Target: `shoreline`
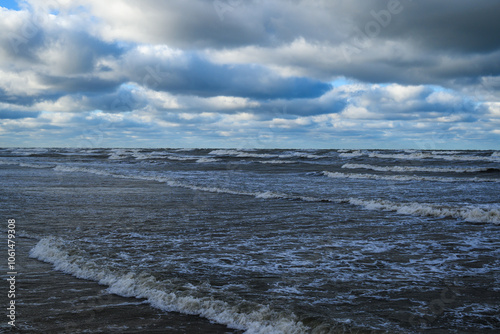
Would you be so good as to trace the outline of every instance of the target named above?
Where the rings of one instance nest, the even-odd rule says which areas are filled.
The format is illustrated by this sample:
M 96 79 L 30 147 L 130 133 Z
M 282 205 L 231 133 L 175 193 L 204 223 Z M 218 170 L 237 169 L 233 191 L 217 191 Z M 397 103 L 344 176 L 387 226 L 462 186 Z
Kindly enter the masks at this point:
M 166 312 L 155 308 L 148 304 L 145 299 L 140 299 L 132 297 L 124 297 L 106 292 L 107 287 L 100 285 L 96 282 L 77 278 L 73 276 L 53 269 L 53 265 L 28 257 L 30 249 L 36 245 L 36 239 L 19 237 L 18 260 L 19 264 L 16 301 L 17 308 L 16 329 L 6 327 L 6 322 L 2 323 L 1 329 L 11 330 L 22 333 L 78 333 L 82 332 L 101 333 L 135 333 L 139 332 L 156 333 L 179 333 L 239 334 L 244 331 L 232 329 L 224 325 L 214 323 L 201 317 L 174 312 Z

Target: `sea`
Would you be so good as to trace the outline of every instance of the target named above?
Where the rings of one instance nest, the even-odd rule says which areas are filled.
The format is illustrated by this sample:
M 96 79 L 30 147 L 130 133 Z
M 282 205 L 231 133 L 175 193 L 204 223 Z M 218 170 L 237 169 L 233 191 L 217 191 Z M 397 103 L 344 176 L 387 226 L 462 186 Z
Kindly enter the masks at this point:
M 3 277 L 15 270 L 15 296 L 7 298 L 8 282 L 2 284 L 3 317 L 0 332 L 41 333 L 264 333 L 500 333 L 500 151 L 220 149 L 0 148 L 0 211 L 4 249 L 0 267 Z M 7 267 L 7 225 L 10 220 L 15 221 L 15 266 Z M 9 321 L 8 303 L 15 300 L 15 328 Z

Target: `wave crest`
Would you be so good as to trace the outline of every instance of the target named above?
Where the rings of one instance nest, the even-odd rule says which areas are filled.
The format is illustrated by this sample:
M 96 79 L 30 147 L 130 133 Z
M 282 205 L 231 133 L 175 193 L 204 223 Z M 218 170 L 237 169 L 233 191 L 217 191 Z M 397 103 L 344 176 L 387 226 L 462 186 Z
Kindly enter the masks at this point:
M 60 239 L 52 237 L 47 237 L 40 240 L 36 246 L 30 251 L 30 257 L 53 264 L 55 269 L 72 275 L 78 278 L 96 281 L 100 284 L 108 286 L 109 292 L 126 297 L 144 298 L 154 307 L 167 311 L 171 311 L 200 316 L 216 322 L 234 328 L 244 330 L 248 333 L 277 333 L 290 333 L 294 334 L 307 333 L 308 329 L 297 318 L 294 314 L 286 314 L 274 311 L 265 305 L 255 304 L 251 308 L 245 307 L 250 302 L 244 301 L 236 305 L 231 305 L 224 301 L 215 299 L 210 296 L 202 297 L 191 295 L 188 290 L 180 293 L 178 289 L 172 288 L 165 282 L 161 282 L 149 274 L 133 272 L 121 272 L 99 265 L 76 254 L 74 249 L 70 252 L 66 251 L 64 242 Z M 196 290 L 196 286 L 190 286 Z
M 493 223 L 499 225 L 500 223 L 500 208 L 496 207 L 483 208 L 471 206 L 467 207 L 461 207 L 443 206 L 424 203 L 418 203 L 414 202 L 406 203 L 398 203 L 386 200 L 365 200 L 353 198 L 349 198 L 341 202 L 361 206 L 369 210 L 377 210 L 392 211 L 401 214 L 435 217 L 445 217 L 462 219 L 468 222 L 477 223 Z

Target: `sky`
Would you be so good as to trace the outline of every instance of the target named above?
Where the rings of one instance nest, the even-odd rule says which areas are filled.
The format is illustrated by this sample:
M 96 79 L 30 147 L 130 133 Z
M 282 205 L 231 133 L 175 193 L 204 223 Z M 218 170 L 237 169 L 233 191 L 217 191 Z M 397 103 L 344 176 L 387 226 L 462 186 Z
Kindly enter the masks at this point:
M 265 0 L 141 0 L 46 0 L 0 1 L 0 147 L 137 147 L 304 148 L 443 149 L 500 149 L 500 2 L 496 0 Z

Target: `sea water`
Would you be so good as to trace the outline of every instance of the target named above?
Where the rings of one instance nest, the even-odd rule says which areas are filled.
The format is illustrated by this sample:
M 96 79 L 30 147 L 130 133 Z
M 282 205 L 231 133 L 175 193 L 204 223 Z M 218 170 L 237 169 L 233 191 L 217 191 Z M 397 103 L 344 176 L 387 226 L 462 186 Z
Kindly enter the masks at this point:
M 1 213 L 4 220 L 15 219 L 18 245 L 18 265 L 17 328 L 23 331 L 36 333 L 65 332 L 277 333 L 412 332 L 498 332 L 500 325 L 500 156 L 498 151 L 352 150 L 132 149 L 30 149 L 0 148 Z M 0 328 L 9 328 L 6 317 Z

